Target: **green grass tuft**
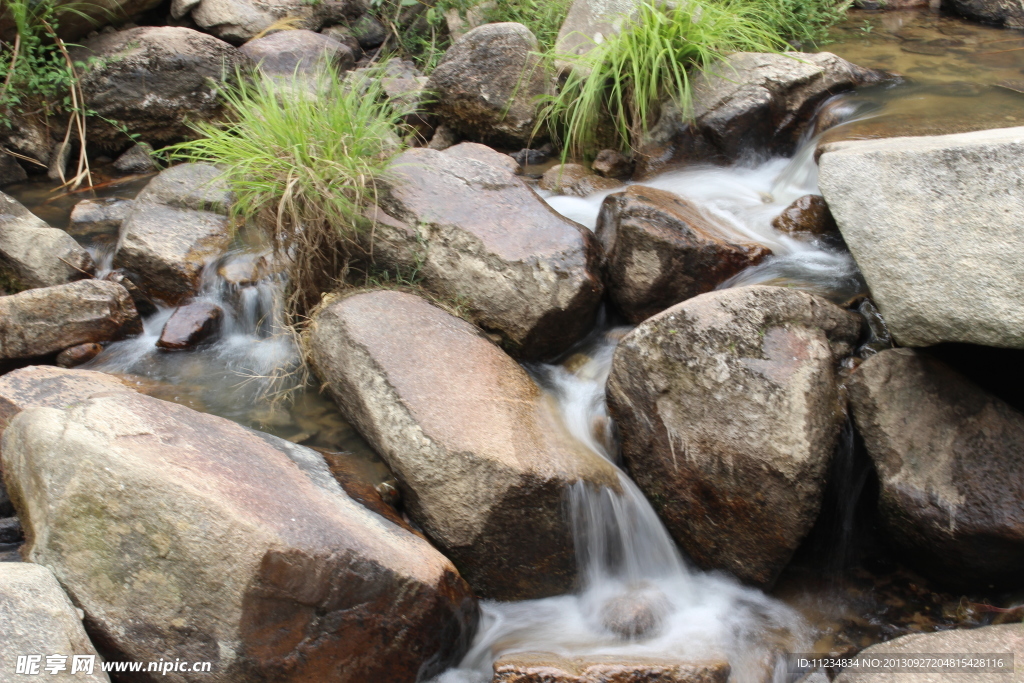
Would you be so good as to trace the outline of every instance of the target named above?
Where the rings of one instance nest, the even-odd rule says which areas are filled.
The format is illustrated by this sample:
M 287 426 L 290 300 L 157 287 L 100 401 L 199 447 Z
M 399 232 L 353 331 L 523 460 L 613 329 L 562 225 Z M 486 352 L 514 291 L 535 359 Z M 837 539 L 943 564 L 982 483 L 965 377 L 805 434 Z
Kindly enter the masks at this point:
M 235 217 L 253 222 L 272 241 L 276 252 L 289 260 L 289 312 L 300 315 L 319 300 L 319 293 L 340 284 L 352 259 L 361 258 L 368 250 L 371 225 L 363 213 L 374 202 L 389 159 L 404 146 L 397 134 L 405 129 L 399 120 L 402 113 L 391 108 L 377 78 L 350 76 L 344 80 L 331 69 L 316 78 L 313 86 L 265 78 L 239 77 L 237 84 L 221 92 L 228 111 L 227 122 L 219 125 L 207 123 L 194 126 L 200 138 L 168 148 L 172 159 L 218 163 L 236 198 L 233 210 Z

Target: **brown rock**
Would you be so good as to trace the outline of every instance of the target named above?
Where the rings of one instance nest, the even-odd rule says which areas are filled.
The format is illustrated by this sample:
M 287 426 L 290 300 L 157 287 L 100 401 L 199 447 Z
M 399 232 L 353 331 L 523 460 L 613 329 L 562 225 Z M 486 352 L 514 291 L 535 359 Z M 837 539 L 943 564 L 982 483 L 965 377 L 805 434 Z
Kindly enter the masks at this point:
M 564 194 L 585 197 L 597 192 L 617 189 L 622 187 L 622 183 L 616 180 L 599 176 L 589 171 L 583 165 L 570 163 L 553 166 L 545 172 L 539 184 L 542 189 Z
M 606 253 L 605 281 L 612 301 L 631 322 L 637 323 L 679 302 L 709 291 L 745 268 L 758 263 L 771 254 L 770 250 L 758 244 L 730 242 L 726 237 L 730 231 L 691 202 L 669 192 L 633 184 L 623 192 L 610 195 L 605 199 L 598 218 L 596 234 Z
M 616 350 L 607 389 L 610 412 L 620 428 L 623 461 L 680 545 L 701 568 L 727 570 L 744 581 L 761 585 L 771 584 L 814 524 L 819 512 L 826 476 L 844 416 L 834 369 L 839 358 L 849 355 L 860 334 L 860 317 L 814 295 L 778 287 L 754 286 L 714 291 L 685 301 L 643 322 L 623 339 Z
M 777 230 L 788 233 L 809 233 L 815 235 L 834 234 L 839 230 L 824 198 L 819 195 L 806 195 L 797 199 L 772 221 L 772 226 Z
M 493 683 L 725 683 L 729 677 L 730 667 L 725 661 L 676 661 L 652 657 L 630 656 L 592 656 L 576 658 L 569 658 L 551 653 L 535 652 L 522 652 L 502 656 L 495 662 Z
M 100 280 L 82 280 L 69 284 L 28 290 L 17 294 L 0 298 L 0 358 L 11 359 L 44 356 L 83 343 L 113 341 L 142 331 L 141 321 L 128 293 L 123 287 L 114 283 Z
M 389 189 L 380 202 L 386 214 L 375 228 L 373 250 L 378 263 L 416 269 L 424 287 L 448 301 L 459 302 L 473 322 L 502 336 L 504 345 L 517 356 L 529 358 L 551 357 L 563 351 L 591 331 L 602 292 L 598 271 L 600 248 L 590 231 L 556 213 L 516 175 L 514 160 L 482 145 L 463 143 L 442 152 L 429 149 L 412 149 L 398 156 L 390 166 Z
M 223 308 L 213 303 L 200 301 L 191 303 L 177 308 L 166 322 L 156 345 L 162 349 L 178 350 L 191 348 L 219 333 L 223 318 Z
M 599 175 L 610 178 L 623 179 L 629 178 L 632 174 L 635 166 L 633 161 L 616 150 L 608 149 L 599 151 L 592 165 L 593 170 Z
M 2 458 L 10 491 L 26 533 L 25 559 L 51 568 L 76 605 L 84 611 L 93 636 L 112 657 L 134 661 L 183 660 L 212 662 L 212 672 L 200 675 L 170 674 L 166 680 L 235 683 L 247 681 L 364 683 L 368 681 L 411 683 L 434 675 L 459 659 L 471 639 L 477 617 L 475 599 L 450 562 L 423 540 L 364 508 L 346 495 L 316 452 L 218 418 L 129 391 L 96 396 L 61 408 L 31 408 L 14 417 L 3 437 Z
M 879 512 L 888 534 L 911 565 L 938 581 L 960 587 L 994 584 L 1017 585 L 1024 555 L 1024 415 L 924 352 L 903 348 L 884 351 L 865 360 L 851 376 L 849 384 L 851 405 L 859 431 L 878 472 L 880 485 Z
M 56 358 L 56 364 L 62 368 L 72 368 L 85 363 L 94 358 L 102 352 L 103 348 L 99 343 L 85 343 L 68 348 L 58 354 Z
M 525 599 L 560 594 L 573 589 L 576 567 L 571 535 L 563 509 L 566 488 L 579 481 L 618 489 L 618 472 L 613 465 L 572 439 L 560 424 L 547 399 L 527 373 L 475 327 L 410 294 L 378 290 L 328 302 L 313 318 L 305 344 L 313 367 L 345 415 L 389 465 L 398 480 L 408 514 L 456 565 L 479 595 L 497 599 Z

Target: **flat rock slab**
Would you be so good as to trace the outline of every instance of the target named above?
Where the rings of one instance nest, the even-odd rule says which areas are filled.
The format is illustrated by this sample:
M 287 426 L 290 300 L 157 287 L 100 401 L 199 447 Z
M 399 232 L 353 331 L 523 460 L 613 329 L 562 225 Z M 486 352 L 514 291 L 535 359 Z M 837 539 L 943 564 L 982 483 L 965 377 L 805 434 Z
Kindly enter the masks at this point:
M 715 291 L 689 299 L 644 321 L 621 341 L 616 350 L 607 387 L 609 411 L 620 428 L 623 461 L 678 543 L 701 568 L 726 570 L 748 583 L 771 585 L 818 518 L 828 470 L 844 416 L 835 374 L 836 361 L 851 352 L 860 332 L 860 317 L 811 294 L 779 287 L 753 286 Z
M 819 179 L 822 192 L 895 340 L 903 346 L 925 346 L 951 341 L 1024 349 L 1024 261 L 1018 257 L 1024 234 L 1024 167 L 1020 163 L 1024 150 L 1024 127 L 951 135 L 833 143 L 821 157 Z
M 878 473 L 880 486 L 879 511 L 883 526 L 909 564 L 939 582 L 966 590 L 971 586 L 997 584 L 1009 587 L 1018 584 L 1024 562 L 1024 415 L 924 352 L 903 348 L 880 352 L 862 363 L 847 381 L 856 425 Z
M 175 310 L 165 324 L 156 345 L 160 348 L 171 350 L 179 350 L 191 348 L 209 339 L 219 333 L 223 322 L 224 312 L 220 306 L 209 302 L 193 302 Z
M 51 227 L 10 196 L 0 192 L 0 289 L 17 290 L 58 285 L 89 277 L 94 271 L 94 264 L 88 253 L 65 231 Z
M 109 676 L 100 670 L 101 659 L 85 631 L 78 611 L 69 599 L 50 570 L 37 564 L 26 563 L 0 562 L 0 637 L 0 670 L 4 681 L 33 680 L 32 673 L 38 679 L 95 683 L 109 683 Z M 19 656 L 40 655 L 36 669 L 23 676 L 16 675 Z M 83 670 L 72 673 L 76 656 L 94 657 L 90 673 Z M 54 661 L 55 665 L 63 665 L 63 669 L 47 672 L 48 655 L 63 655 L 64 659 Z
M 168 673 L 166 680 L 241 683 L 257 680 L 413 683 L 436 674 L 460 658 L 471 639 L 477 616 L 475 599 L 450 562 L 423 539 L 369 511 L 345 494 L 318 453 L 220 418 L 132 392 L 118 391 L 92 397 L 63 408 L 28 408 L 14 417 L 3 434 L 1 462 L 26 535 L 24 559 L 50 567 L 89 621 L 91 632 L 114 657 L 131 661 L 182 660 L 212 662 L 210 674 Z
M 142 331 L 141 319 L 126 289 L 113 282 L 89 279 L 62 285 L 29 290 L 10 296 L 0 297 L 0 358 L 9 359 L 40 357 L 83 343 L 117 340 Z
M 506 349 L 523 358 L 549 358 L 567 349 L 592 329 L 603 288 L 599 276 L 600 248 L 590 231 L 556 213 L 516 175 L 518 167 L 510 157 L 475 143 L 464 143 L 445 150 L 412 149 L 396 157 L 390 168 L 389 190 L 380 202 L 387 215 L 375 228 L 373 250 L 379 262 L 416 269 L 424 286 L 445 300 L 462 305 L 475 324 L 502 335 Z
M 493 683 L 727 683 L 731 667 L 725 661 L 676 661 L 654 657 L 620 656 L 590 656 L 569 658 L 550 653 L 522 652 L 502 656 L 495 662 Z
M 329 302 L 313 317 L 306 343 L 312 365 L 345 415 L 388 463 L 399 482 L 409 514 L 455 563 L 478 595 L 499 599 L 525 599 L 560 594 L 573 589 L 577 566 L 563 505 L 567 489 L 578 482 L 618 489 L 618 469 L 568 435 L 542 392 L 526 372 L 474 326 L 413 295 L 391 291 L 376 291 Z

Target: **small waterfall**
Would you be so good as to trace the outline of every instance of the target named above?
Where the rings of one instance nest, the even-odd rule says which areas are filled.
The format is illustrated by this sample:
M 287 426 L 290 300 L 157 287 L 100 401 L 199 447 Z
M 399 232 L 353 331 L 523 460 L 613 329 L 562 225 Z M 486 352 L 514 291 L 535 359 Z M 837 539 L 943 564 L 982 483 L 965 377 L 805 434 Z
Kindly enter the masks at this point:
M 660 657 L 673 660 L 721 658 L 728 660 L 732 668 L 731 680 L 737 683 L 783 680 L 777 654 L 807 648 L 807 627 L 796 612 L 755 589 L 742 586 L 730 577 L 691 569 L 639 488 L 620 470 L 621 493 L 578 483 L 567 492 L 567 507 L 573 530 L 581 584 L 575 594 L 513 603 L 483 602 L 481 629 L 461 665 L 435 679 L 436 683 L 483 683 L 491 680 L 493 662 L 504 653 L 530 651 L 550 652 L 565 656 L 610 655 Z M 584 350 L 560 366 L 543 365 L 531 368 L 541 384 L 556 398 L 565 426 L 576 438 L 610 461 L 617 450 L 603 395 L 616 344 L 629 328 L 617 328 L 596 333 Z

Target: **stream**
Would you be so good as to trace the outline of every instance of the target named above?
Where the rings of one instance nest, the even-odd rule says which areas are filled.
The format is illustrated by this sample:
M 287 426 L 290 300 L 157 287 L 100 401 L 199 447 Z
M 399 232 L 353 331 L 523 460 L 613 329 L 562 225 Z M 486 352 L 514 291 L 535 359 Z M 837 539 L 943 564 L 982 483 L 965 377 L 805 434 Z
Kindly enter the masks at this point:
M 770 594 L 744 586 L 725 574 L 701 572 L 690 567 L 635 484 L 620 470 L 621 494 L 576 485 L 565 505 L 573 525 L 581 584 L 575 594 L 515 603 L 482 602 L 481 628 L 461 665 L 435 678 L 436 683 L 482 683 L 490 680 L 493 661 L 504 652 L 543 651 L 572 656 L 615 655 L 729 660 L 734 683 L 791 680 L 778 662 L 778 653 L 807 651 L 848 653 L 904 633 L 989 624 L 994 616 L 984 606 L 1009 604 L 1011 596 L 958 596 L 931 589 L 926 582 L 871 550 L 871 531 L 861 517 L 874 483 L 850 428 L 840 444 L 822 522 Z M 936 133 L 1019 125 L 1024 119 L 1024 35 L 920 12 L 853 12 L 827 49 L 863 66 L 895 70 L 915 80 L 834 97 L 821 108 L 844 122 L 823 132 L 811 130 L 792 159 L 774 158 L 732 167 L 693 166 L 666 173 L 641 183 L 691 199 L 732 231 L 728 238 L 768 245 L 775 255 L 720 285 L 724 287 L 763 283 L 803 288 L 844 304 L 865 293 L 864 282 L 840 239 L 794 237 L 772 229 L 771 220 L 797 198 L 817 191 L 815 149 L 832 140 L 909 133 Z M 387 486 L 391 476 L 385 464 L 303 372 L 297 347 L 281 323 L 283 280 L 275 274 L 244 278 L 263 247 L 243 233 L 231 250 L 205 268 L 199 298 L 220 305 L 225 311 L 224 329 L 216 341 L 192 352 L 167 353 L 154 346 L 173 308 L 161 307 L 145 319 L 143 335 L 111 344 L 84 368 L 118 374 L 145 393 L 217 415 L 316 448 L 345 454 L 354 473 L 376 486 Z M 591 335 L 557 362 L 526 368 L 555 399 L 566 428 L 585 445 L 613 463 L 617 456 L 614 430 L 605 408 L 604 389 L 616 344 L 629 330 L 607 315 Z M 146 178 L 54 200 L 48 184 L 26 183 L 4 189 L 54 226 L 65 227 L 72 204 L 90 196 L 133 198 Z M 555 210 L 593 230 L 605 192 L 582 198 L 552 195 L 544 197 Z M 650 618 L 649 630 L 628 639 L 608 628 L 610 609 L 641 605 Z M 87 244 L 99 263 L 108 262 L 116 236 L 101 237 Z

